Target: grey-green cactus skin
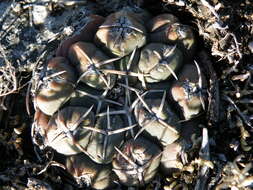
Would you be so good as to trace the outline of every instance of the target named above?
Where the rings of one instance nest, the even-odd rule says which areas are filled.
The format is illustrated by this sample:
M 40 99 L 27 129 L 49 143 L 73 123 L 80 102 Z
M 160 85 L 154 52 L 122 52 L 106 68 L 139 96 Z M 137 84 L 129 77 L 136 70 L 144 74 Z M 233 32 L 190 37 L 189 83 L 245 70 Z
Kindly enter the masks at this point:
M 191 120 L 182 122 L 181 125 L 180 138 L 176 141 L 164 147 L 161 160 L 160 167 L 161 170 L 164 174 L 169 175 L 173 174 L 174 172 L 178 172 L 183 169 L 183 167 L 185 164 L 185 156 L 187 152 L 187 157 L 189 160 L 194 151 L 191 150 L 198 148 L 197 146 L 196 148 L 197 141 L 199 141 L 199 137 L 201 136 L 201 131 L 199 127 L 198 126 L 201 120 L 197 119 L 193 119 Z
M 151 42 L 162 43 L 167 43 L 172 45 L 175 44 L 183 51 L 184 55 L 191 57 L 193 56 L 196 48 L 196 42 L 194 34 L 190 26 L 181 24 L 179 23 L 173 23 L 175 24 L 169 25 L 163 30 L 156 32 L 150 34 L 149 38 Z
M 203 104 L 206 100 L 206 93 L 204 93 L 205 90 L 207 86 L 207 82 L 203 74 L 198 75 L 198 70 L 196 66 L 192 64 L 186 64 L 183 68 L 179 75 L 179 79 L 178 81 L 174 81 L 173 85 L 171 87 L 171 92 L 173 99 L 177 102 L 180 107 L 183 114 L 186 120 L 188 120 L 199 114 L 203 111 Z M 201 81 L 200 79 L 201 76 Z M 202 87 L 199 86 L 201 85 Z
M 189 57 L 187 58 L 192 58 L 196 50 L 196 44 L 197 46 L 195 34 L 194 33 L 191 27 L 191 26 L 178 23 L 176 23 L 171 26 L 171 33 L 175 32 L 177 36 L 177 39 L 173 42 L 177 44 L 179 48 L 183 51 L 185 56 Z M 175 34 L 171 34 L 173 35 Z
M 79 76 L 84 75 L 81 79 L 81 81 L 90 86 L 97 89 L 104 89 L 108 88 L 108 87 L 105 83 L 105 82 L 101 76 L 104 75 L 105 80 L 109 81 L 108 82 L 109 87 L 110 89 L 115 83 L 116 79 L 116 75 L 106 74 L 102 73 L 104 72 L 99 71 L 99 69 L 114 69 L 114 67 L 113 63 L 103 64 L 104 61 L 109 60 L 109 57 L 99 50 L 96 46 L 91 43 L 83 42 L 77 42 L 71 46 L 68 54 L 68 58 L 69 58 L 72 64 L 74 64 L 77 69 L 79 73 Z
M 71 97 L 65 105 L 66 106 L 80 106 L 89 107 L 94 106 L 94 108 L 97 108 L 98 101 L 94 98 L 98 97 L 97 98 L 101 96 L 103 93 L 103 91 L 99 90 L 97 90 L 94 88 L 87 86 L 89 85 L 81 84 L 83 85 L 79 84 L 71 95 Z M 106 107 L 104 106 L 108 105 L 105 101 L 101 100 L 101 109 L 105 109 Z
M 138 65 L 138 69 L 140 73 L 145 74 L 149 74 L 149 76 L 144 76 L 144 80 L 149 83 L 153 83 L 163 81 L 174 75 L 173 72 L 176 74 L 179 68 L 182 66 L 183 62 L 183 55 L 179 49 L 175 46 L 159 43 L 151 43 L 147 45 L 142 49 L 140 59 Z M 139 77 L 139 80 L 142 81 L 142 77 Z
M 141 48 L 146 42 L 146 30 L 142 23 L 140 23 L 138 18 L 129 11 L 123 10 L 112 14 L 107 17 L 105 22 L 100 26 L 96 34 L 95 38 L 95 42 L 98 46 L 102 46 L 103 49 L 112 55 L 122 57 L 131 53 L 136 47 Z
M 125 56 L 119 60 L 115 66 L 116 69 L 122 71 L 126 72 L 126 75 L 119 75 L 118 77 L 120 80 L 121 78 L 124 83 L 126 82 L 123 79 L 127 77 L 128 79 L 129 85 L 133 86 L 134 85 L 138 82 L 138 80 L 137 76 L 133 76 L 129 73 L 132 72 L 138 75 L 138 64 L 140 57 L 140 49 L 136 49 L 134 55 L 130 54 Z
M 78 107 L 70 106 L 63 109 L 53 115 L 49 121 L 47 130 L 45 135 L 47 140 L 47 145 L 51 147 L 61 154 L 68 155 L 72 155 L 77 154 L 81 152 L 80 146 L 84 148 L 88 145 L 91 134 L 90 130 L 83 128 L 86 127 L 93 127 L 94 123 L 95 117 L 91 110 L 86 117 L 82 118 L 83 115 L 88 112 L 88 109 L 84 107 Z
M 153 18 L 148 22 L 146 26 L 147 26 L 147 28 L 148 32 L 152 34 L 154 32 L 158 32 L 163 30 L 167 27 L 166 26 L 179 22 L 178 18 L 171 14 L 165 13 L 166 14 L 161 14 Z
M 93 161 L 86 155 L 81 153 L 81 154 L 70 156 L 68 156 L 66 160 L 66 165 L 65 163 L 68 172 L 73 176 L 80 187 L 89 186 L 93 188 L 94 189 L 105 189 L 111 187 L 113 183 L 113 177 L 112 168 L 111 164 L 104 165 L 98 164 Z
M 122 145 L 124 141 L 125 133 L 123 132 L 115 134 L 104 134 L 97 132 L 93 131 L 87 147 L 87 152 L 91 155 L 93 160 L 97 163 L 104 164 L 110 163 L 111 162 L 116 151 L 114 147 L 120 147 L 120 145 Z M 123 121 L 119 115 L 110 115 L 110 121 L 108 121 L 108 116 L 104 115 L 106 116 L 100 116 L 97 120 L 95 126 L 96 129 L 100 129 L 108 132 L 109 131 L 113 131 L 125 127 Z
M 134 7 L 126 6 L 125 8 L 124 6 L 122 10 L 128 12 L 130 12 L 128 13 L 134 15 L 135 18 L 138 22 L 144 24 L 142 25 L 146 25 L 147 22 L 152 18 L 151 14 L 147 11 L 141 8 L 136 6 Z
M 180 158 L 180 154 L 182 150 L 182 145 L 179 143 L 178 142 L 174 142 L 174 143 L 168 145 L 164 148 L 161 159 L 160 167 L 162 172 L 167 175 L 171 175 L 174 172 L 180 171 L 183 167 L 183 164 Z
M 76 82 L 77 78 L 75 74 L 75 69 L 69 64 L 68 60 L 62 57 L 56 57 L 52 59 L 51 59 L 48 64 L 44 73 L 43 71 L 43 82 L 36 93 L 34 101 L 36 106 L 47 115 L 52 115 L 69 99 L 71 95 L 74 90 L 72 85 Z
M 187 25 L 181 24 L 178 19 L 174 16 L 170 14 L 162 14 L 155 17 L 148 22 L 149 40 L 151 42 L 162 43 L 166 43 L 174 45 L 176 44 L 182 51 L 187 58 L 191 58 L 194 54 L 196 47 L 196 41 L 195 36 L 191 27 Z
M 136 89 L 143 90 L 141 89 L 150 90 L 170 90 L 171 86 L 173 82 L 173 80 L 169 79 L 170 80 L 165 80 L 160 82 L 152 83 L 145 83 L 145 87 L 144 87 L 142 82 L 138 80 L 135 84 L 134 82 L 134 86 Z
M 148 98 L 144 100 L 146 103 L 155 115 L 150 114 L 145 107 L 141 102 L 138 103 L 134 110 L 135 117 L 138 123 L 141 126 L 140 131 L 143 127 L 145 129 L 144 131 L 157 140 L 164 146 L 165 146 L 172 143 L 177 140 L 180 136 L 179 131 L 180 133 L 180 126 L 178 122 L 179 120 L 175 113 L 170 109 L 166 101 L 162 107 L 161 111 L 159 111 L 161 105 L 162 99 L 160 98 Z M 157 119 L 158 118 L 167 124 L 166 125 L 166 126 Z
M 136 140 L 132 139 L 126 142 L 121 149 L 121 153 L 123 153 L 132 163 L 132 164 L 128 161 L 118 152 L 113 162 L 113 169 L 119 179 L 121 183 L 127 186 L 142 186 L 150 182 L 155 175 L 157 171 L 160 162 L 161 156 L 161 150 L 158 146 L 144 138 L 137 138 Z

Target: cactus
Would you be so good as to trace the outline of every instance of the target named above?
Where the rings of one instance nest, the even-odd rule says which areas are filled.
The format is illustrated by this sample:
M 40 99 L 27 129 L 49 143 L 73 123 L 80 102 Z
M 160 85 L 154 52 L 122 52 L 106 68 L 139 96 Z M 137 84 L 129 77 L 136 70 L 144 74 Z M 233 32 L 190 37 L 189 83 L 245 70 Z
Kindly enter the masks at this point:
M 51 59 L 48 64 L 45 71 L 42 72 L 42 82 L 38 88 L 38 93 L 37 91 L 34 99 L 35 103 L 35 104 L 38 108 L 46 114 L 49 115 L 53 115 L 70 97 L 74 89 L 73 87 L 76 81 L 77 77 L 76 77 L 74 68 L 68 63 L 67 59 L 66 59 L 62 57 L 57 57 L 52 59 Z
M 93 161 L 104 164 L 110 163 L 115 153 L 115 151 L 114 147 L 119 147 L 123 144 L 125 135 L 124 136 L 124 131 L 128 130 L 134 126 L 123 128 L 124 127 L 124 123 L 120 116 L 116 115 L 110 115 L 110 110 L 108 106 L 107 110 L 107 114 L 99 117 L 93 130 L 93 134 L 90 140 L 87 148 L 87 152 L 92 156 Z
M 123 146 L 121 150 L 116 148 L 117 152 L 116 158 L 113 161 L 113 169 L 118 177 L 121 183 L 128 186 L 142 186 L 147 183 L 150 182 L 155 175 L 159 165 L 161 157 L 161 151 L 159 147 L 153 143 L 143 138 L 139 138 L 137 140 L 132 139 L 126 142 Z
M 53 115 L 49 121 L 46 133 L 45 132 L 45 137 L 47 141 L 47 145 L 51 147 L 61 154 L 68 155 L 73 155 L 82 152 L 87 153 L 85 149 L 89 142 L 89 139 L 91 135 L 91 131 L 84 127 L 90 127 L 94 126 L 94 115 L 91 109 L 92 107 L 88 109 L 84 107 L 71 107 L 71 106 L 62 109 Z
M 146 42 L 146 30 L 142 23 L 140 23 L 136 17 L 130 12 L 123 10 L 112 14 L 108 16 L 103 24 L 99 28 L 97 32 L 95 37 L 95 41 L 98 46 L 102 46 L 109 54 L 116 56 L 122 57 L 129 54 L 137 47 L 142 47 Z
M 179 23 L 179 19 L 171 14 L 161 14 L 151 19 L 151 15 L 141 9 L 128 7 L 105 18 L 95 15 L 88 17 L 92 18 L 82 30 L 80 34 L 75 35 L 63 42 L 55 53 L 64 57 L 52 58 L 41 74 L 42 81 L 38 84 L 34 100 L 36 111 L 32 128 L 33 143 L 43 149 L 48 146 L 67 157 L 65 165 L 69 173 L 73 176 L 81 188 L 85 184 L 95 189 L 111 188 L 112 181 L 118 181 L 122 184 L 129 186 L 142 186 L 150 182 L 157 172 L 160 163 L 162 171 L 167 174 L 171 174 L 182 169 L 185 163 L 182 159 L 183 152 L 195 147 L 191 137 L 198 133 L 197 124 L 186 124 L 186 120 L 191 120 L 203 112 L 207 98 L 205 91 L 207 82 L 198 64 L 183 63 L 193 59 L 195 43 L 195 38 L 190 27 Z M 185 120 L 180 122 L 179 117 Z M 180 116 L 176 115 L 180 112 Z
M 138 69 L 140 73 L 145 74 L 149 74 L 149 76 L 146 76 L 142 78 L 140 76 L 139 79 L 141 81 L 143 80 L 149 83 L 159 82 L 168 79 L 172 74 L 177 80 L 177 76 L 176 72 L 181 66 L 183 62 L 182 55 L 181 51 L 175 46 L 172 46 L 160 43 L 151 43 L 147 45 L 142 49 L 140 59 L 138 65 Z
M 159 15 L 151 20 L 149 22 L 147 25 L 150 33 L 149 34 L 149 38 L 150 42 L 163 43 L 167 43 L 173 45 L 177 45 L 182 51 L 187 58 L 191 58 L 194 54 L 196 46 L 196 42 L 194 34 L 190 26 L 181 24 L 176 17 L 170 14 L 162 14 L 164 15 Z
M 98 164 L 94 162 L 86 155 L 81 153 L 81 154 L 76 155 L 67 157 L 66 162 L 66 167 L 68 171 L 75 179 L 79 185 L 80 187 L 89 186 L 90 186 L 95 189 L 104 189 L 109 188 L 112 184 L 113 176 L 112 172 L 112 168 L 111 164 L 105 165 Z
M 79 72 L 81 76 L 79 78 L 78 82 L 81 81 L 94 88 L 101 89 L 111 88 L 114 84 L 116 79 L 116 75 L 105 74 L 99 70 L 104 68 L 109 69 L 114 69 L 114 64 L 113 66 L 112 62 L 118 59 L 110 59 L 102 52 L 91 43 L 82 42 L 78 42 L 74 44 L 70 47 L 70 48 L 68 56 L 71 62 L 75 65 Z
M 197 65 L 190 64 L 186 64 L 188 65 L 185 65 L 182 71 L 179 76 L 179 80 L 174 82 L 174 83 L 171 88 L 171 92 L 173 99 L 177 102 L 181 109 L 185 118 L 187 120 L 201 113 L 201 111 L 205 109 L 206 94 L 202 92 L 204 92 L 206 88 L 206 81 L 204 76 L 200 72 L 199 66 L 196 64 Z
M 143 131 L 145 131 L 151 136 L 158 140 L 161 144 L 165 146 L 172 143 L 179 138 L 179 133 L 180 127 L 179 123 L 177 123 L 179 120 L 176 115 L 177 114 L 173 113 L 166 102 L 165 97 L 166 99 L 166 94 L 164 91 L 163 97 L 162 99 L 158 98 L 150 98 L 144 99 L 144 97 L 140 97 L 140 101 L 135 108 L 134 113 L 137 121 L 142 128 L 140 130 L 137 134 L 135 138 Z

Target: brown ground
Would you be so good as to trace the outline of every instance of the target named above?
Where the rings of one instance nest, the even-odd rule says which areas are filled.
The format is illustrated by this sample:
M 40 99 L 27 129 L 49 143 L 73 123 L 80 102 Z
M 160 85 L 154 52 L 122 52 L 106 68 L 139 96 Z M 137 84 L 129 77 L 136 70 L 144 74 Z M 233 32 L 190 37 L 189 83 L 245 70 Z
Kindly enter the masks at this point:
M 49 15 L 41 25 L 36 25 L 33 14 L 35 3 L 31 0 L 27 0 L 14 2 L 6 0 L 0 2 L 0 80 L 1 84 L 0 91 L 0 174 L 0 189 L 23 189 L 27 187 L 28 179 L 36 178 L 47 182 L 55 189 L 77 189 L 72 181 L 67 178 L 63 170 L 59 167 L 50 166 L 41 175 L 35 175 L 45 167 L 47 163 L 39 161 L 33 149 L 30 133 L 33 112 L 31 104 L 31 117 L 26 113 L 26 96 L 32 75 L 32 71 L 36 64 L 47 60 L 54 52 L 60 41 L 64 39 L 80 28 L 85 20 L 85 16 L 90 14 L 91 12 L 104 15 L 119 9 L 123 6 L 135 3 L 148 10 L 154 15 L 163 12 L 169 12 L 178 16 L 183 23 L 193 26 L 199 36 L 198 59 L 205 63 L 202 67 L 210 80 L 209 91 L 209 105 L 206 116 L 206 123 L 204 127 L 208 129 L 208 143 L 211 150 L 201 149 L 197 154 L 197 159 L 193 164 L 193 172 L 183 171 L 180 175 L 166 178 L 157 176 L 153 182 L 145 188 L 150 189 L 170 189 L 184 187 L 199 189 L 232 188 L 231 181 L 235 189 L 251 189 L 253 185 L 252 155 L 253 133 L 252 127 L 253 113 L 252 102 L 253 85 L 252 80 L 253 64 L 253 4 L 248 0 L 240 0 L 232 2 L 228 0 L 149 0 L 145 1 L 137 0 L 128 1 L 112 0 L 93 1 L 77 0 L 75 5 L 70 5 L 68 0 L 60 0 L 56 3 L 47 4 L 45 0 L 40 4 L 47 7 Z M 202 150 L 207 151 L 202 154 Z

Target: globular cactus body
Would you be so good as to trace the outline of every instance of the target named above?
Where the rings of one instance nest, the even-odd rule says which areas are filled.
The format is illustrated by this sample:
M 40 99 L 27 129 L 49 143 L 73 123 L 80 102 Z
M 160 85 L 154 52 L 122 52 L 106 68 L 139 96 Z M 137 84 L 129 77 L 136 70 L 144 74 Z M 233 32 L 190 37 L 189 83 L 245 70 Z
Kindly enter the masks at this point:
M 145 99 L 145 103 L 150 108 L 146 109 L 148 108 L 141 102 L 138 103 L 134 110 L 135 116 L 137 121 L 141 127 L 140 131 L 143 130 L 160 142 L 161 144 L 165 146 L 172 143 L 178 139 L 179 137 L 180 126 L 178 122 L 179 120 L 175 113 L 172 112 L 167 103 L 163 100 L 159 98 L 147 98 L 149 99 Z
M 157 173 L 159 166 L 166 175 L 182 169 L 184 164 L 181 159 L 184 152 L 189 150 L 192 145 L 192 136 L 198 133 L 197 124 L 185 124 L 186 120 L 191 120 L 203 112 L 207 98 L 205 92 L 207 82 L 197 63 L 189 64 L 193 59 L 196 42 L 194 35 L 190 27 L 179 23 L 179 19 L 171 14 L 162 14 L 152 18 L 150 14 L 138 8 L 127 7 L 104 18 L 97 15 L 92 15 L 87 18 L 87 22 L 80 32 L 61 43 L 56 52 L 56 57 L 51 59 L 41 74 L 41 80 L 36 87 L 34 102 L 36 110 L 32 131 L 33 143 L 43 149 L 48 146 L 67 158 L 65 163 L 68 171 L 75 179 L 81 187 L 83 183 L 95 189 L 102 189 L 109 188 L 114 180 L 128 186 L 142 186 L 150 182 Z M 178 116 L 179 111 L 183 114 Z
M 88 85 L 94 88 L 101 89 L 111 88 L 114 84 L 116 79 L 115 75 L 104 74 L 100 69 L 106 68 L 107 69 L 114 69 L 114 67 L 113 63 L 104 64 L 109 58 L 94 45 L 91 43 L 82 42 L 78 42 L 74 44 L 70 47 L 70 48 L 68 56 L 71 61 L 78 69 L 81 78 L 79 79 Z
M 173 99 L 177 102 L 181 109 L 185 118 L 186 119 L 190 119 L 195 116 L 201 113 L 201 112 L 205 106 L 206 94 L 204 92 L 206 88 L 206 80 L 202 73 L 198 73 L 198 66 L 196 65 L 190 64 L 186 64 L 183 69 L 179 76 L 179 80 L 174 82 L 174 83 L 171 88 L 171 92 Z
M 138 69 L 140 73 L 145 74 L 149 74 L 149 76 L 143 77 L 145 78 L 139 77 L 140 81 L 144 80 L 149 83 L 151 83 L 163 81 L 167 79 L 171 76 L 173 76 L 177 79 L 176 73 L 183 63 L 183 56 L 181 52 L 176 46 L 172 46 L 160 43 L 150 43 L 142 49 L 140 57 L 140 60 L 138 64 Z
M 113 175 L 112 172 L 112 168 L 110 164 L 106 165 L 101 165 L 94 162 L 86 155 L 82 154 L 81 154 L 76 155 L 67 157 L 66 162 L 66 167 L 68 171 L 75 179 L 79 185 L 80 187 L 89 186 L 90 186 L 95 189 L 104 189 L 109 188 L 112 184 Z
M 104 164 L 109 163 L 111 162 L 116 150 L 114 148 L 115 146 L 118 147 L 124 142 L 124 132 L 120 133 L 112 134 L 109 133 L 118 129 L 122 129 L 124 127 L 124 123 L 120 116 L 118 115 L 105 115 L 107 116 L 102 116 L 98 118 L 95 126 L 96 129 L 101 129 L 102 133 L 94 131 L 87 147 L 87 152 L 92 156 L 94 161 L 98 163 Z
M 49 121 L 47 130 L 45 134 L 47 141 L 48 145 L 54 149 L 58 152 L 65 155 L 73 155 L 82 152 L 88 144 L 91 133 L 92 132 L 84 127 L 90 127 L 94 126 L 94 116 L 93 112 L 88 109 L 84 107 L 67 107 L 54 114 L 53 116 Z
M 76 81 L 77 78 L 75 74 L 75 70 L 64 57 L 58 57 L 51 59 L 48 64 L 45 71 L 43 71 L 43 75 L 42 80 L 43 82 L 36 93 L 35 98 L 35 102 L 37 107 L 42 111 L 48 115 L 53 115 L 70 97 L 70 96 L 74 90 L 73 86 Z
M 113 169 L 119 178 L 120 182 L 128 186 L 140 186 L 150 182 L 155 175 L 159 165 L 161 157 L 161 151 L 159 147 L 151 142 L 143 138 L 139 138 L 135 140 L 131 139 L 124 144 L 122 149 L 117 152 L 116 158 L 113 162 Z
M 188 59 L 192 57 L 195 51 L 196 47 L 196 40 L 193 32 L 190 26 L 181 24 L 176 17 L 170 14 L 162 14 L 164 15 L 159 15 L 150 20 L 147 25 L 150 33 L 149 34 L 149 38 L 150 42 L 165 43 L 167 43 L 173 45 L 177 45 L 187 58 Z
M 123 10 L 112 14 L 108 16 L 103 24 L 99 28 L 96 34 L 95 39 L 96 44 L 101 46 L 108 52 L 116 56 L 120 56 L 121 57 L 129 54 L 137 47 L 142 47 L 146 42 L 146 30 L 142 23 L 139 22 L 131 12 L 125 11 Z

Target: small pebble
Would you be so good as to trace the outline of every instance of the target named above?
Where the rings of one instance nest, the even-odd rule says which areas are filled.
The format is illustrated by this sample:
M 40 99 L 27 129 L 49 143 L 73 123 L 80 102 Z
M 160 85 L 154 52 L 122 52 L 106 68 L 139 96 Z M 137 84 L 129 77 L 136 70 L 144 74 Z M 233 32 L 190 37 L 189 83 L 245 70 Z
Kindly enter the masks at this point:
M 44 23 L 46 18 L 47 18 L 48 14 L 48 10 L 47 10 L 46 6 L 40 5 L 34 5 L 33 8 L 32 14 L 33 18 L 33 22 L 35 25 L 39 25 Z

